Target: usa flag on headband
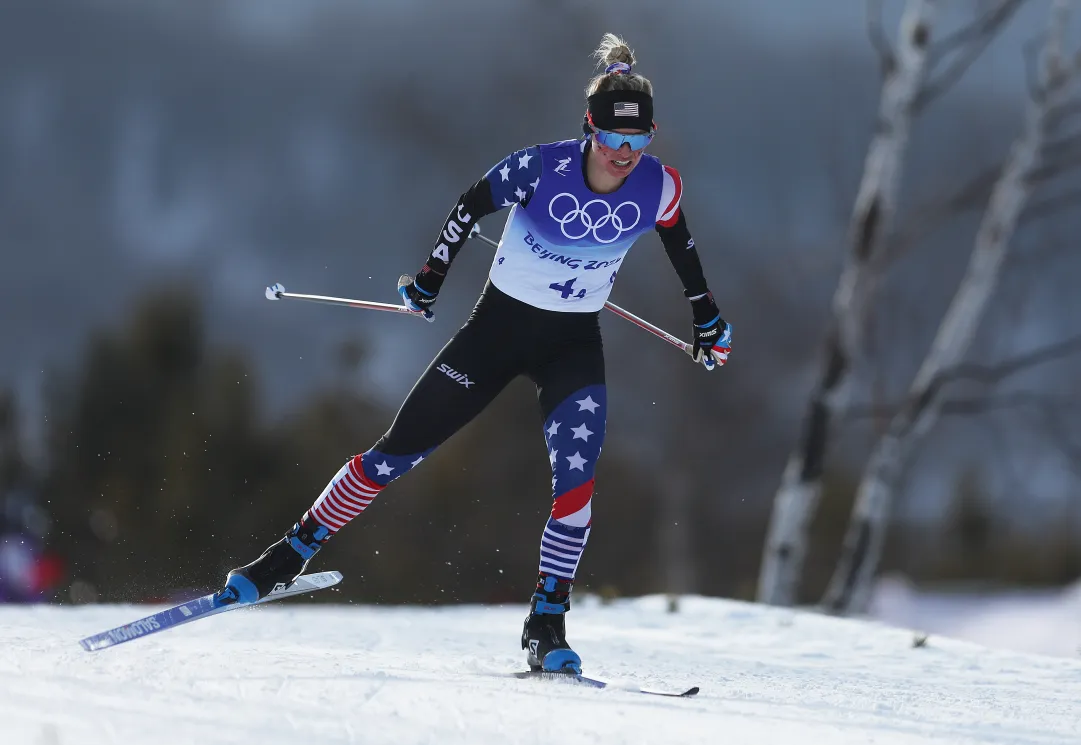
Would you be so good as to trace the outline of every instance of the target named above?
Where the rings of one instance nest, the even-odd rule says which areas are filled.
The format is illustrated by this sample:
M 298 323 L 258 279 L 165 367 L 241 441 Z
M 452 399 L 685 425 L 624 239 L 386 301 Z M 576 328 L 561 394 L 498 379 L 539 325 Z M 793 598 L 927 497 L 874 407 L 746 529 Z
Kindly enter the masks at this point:
M 614 116 L 639 117 L 639 103 L 619 102 L 614 104 Z

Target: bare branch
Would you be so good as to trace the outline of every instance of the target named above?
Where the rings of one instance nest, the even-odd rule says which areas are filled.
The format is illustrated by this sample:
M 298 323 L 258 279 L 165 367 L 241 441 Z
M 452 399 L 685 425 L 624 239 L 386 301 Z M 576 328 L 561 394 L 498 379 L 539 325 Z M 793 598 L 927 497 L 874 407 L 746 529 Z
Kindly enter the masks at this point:
M 946 198 L 917 209 L 911 217 L 905 220 L 904 225 L 892 238 L 887 251 L 882 258 L 883 270 L 902 258 L 906 253 L 957 216 L 982 207 L 989 197 L 1000 165 L 978 174 Z M 1045 219 L 1081 203 L 1081 187 L 1029 203 L 1019 219 L 1019 224 L 1027 224 L 1040 219 Z M 1049 172 L 1036 174 L 1042 178 L 1047 178 L 1054 174 Z
M 1076 396 L 1047 394 L 1033 391 L 1019 391 L 995 396 L 984 396 L 950 399 L 940 402 L 940 412 L 944 415 L 964 416 L 1025 407 L 1064 409 L 1073 406 L 1081 406 L 1081 399 Z M 881 417 L 890 418 L 900 409 L 900 405 L 862 405 L 849 408 L 843 420 L 849 422 L 864 421 Z
M 870 420 L 888 420 L 894 416 L 901 406 L 895 404 L 855 404 L 846 408 L 842 416 L 838 418 L 843 422 L 847 423 Z
M 976 174 L 967 182 L 941 203 L 940 209 L 946 209 L 957 211 L 973 207 L 984 206 L 991 193 L 992 188 L 1002 173 L 1003 163 L 997 163 Z
M 1043 347 L 994 365 L 963 364 L 943 371 L 929 387 L 928 399 L 934 397 L 948 383 L 962 380 L 993 386 L 1015 374 L 1049 362 L 1059 360 L 1081 351 L 1081 334 Z M 1035 394 L 1021 392 L 995 398 L 983 397 L 943 403 L 953 408 L 955 413 L 968 413 L 979 410 L 1032 403 L 1037 400 L 1046 401 L 1053 397 L 1043 393 L 1041 399 L 1034 398 Z M 881 417 L 891 417 L 905 405 L 896 403 L 884 405 L 852 405 L 845 410 L 844 419 L 850 421 Z M 1081 399 L 1074 397 L 1058 397 L 1059 403 L 1081 403 Z
M 1043 88 L 1040 78 L 1040 54 L 1045 42 L 1045 35 L 1039 35 L 1026 42 L 1023 47 L 1023 58 L 1025 63 L 1026 81 L 1027 88 L 1030 98 L 1035 101 L 1043 100 Z
M 1062 210 L 1081 203 L 1081 188 L 1077 188 L 1052 197 L 1048 197 L 1031 204 L 1022 216 L 1022 222 L 1050 216 Z
M 1076 396 L 1058 396 L 1038 393 L 1034 390 L 1018 390 L 1013 393 L 999 396 L 977 396 L 948 399 L 939 404 L 939 413 L 951 416 L 970 416 L 992 412 L 1026 408 L 1057 411 L 1067 410 L 1071 407 L 1081 407 L 1081 399 Z M 844 416 L 844 422 L 861 422 L 880 417 L 888 418 L 897 413 L 898 405 L 877 405 L 869 404 L 851 408 Z
M 1060 402 L 1053 400 L 1033 400 L 1030 406 L 1021 407 L 1039 416 L 1040 422 L 1052 435 L 1049 439 L 1064 454 L 1066 464 L 1081 478 L 1081 442 L 1075 441 L 1073 433 L 1065 421 L 1076 422 L 1076 416 L 1069 406 L 1063 406 Z M 1006 465 L 1009 478 L 1014 481 L 1013 492 L 1024 493 L 1028 479 L 1018 477 L 1015 469 L 1014 458 L 1002 458 L 1000 454 L 1010 451 L 1003 441 L 999 427 L 981 427 L 982 432 L 993 437 L 998 447 L 1001 462 Z M 1011 415 L 1009 419 L 1011 431 L 1016 431 L 1018 416 Z
M 1056 409 L 1081 405 L 1081 398 L 1066 396 L 1058 396 L 1032 391 L 1019 391 L 994 397 L 976 397 L 961 399 L 949 399 L 942 402 L 940 411 L 943 415 L 966 416 L 1017 408 Z
M 1077 150 L 1081 148 L 1081 134 L 1074 133 L 1068 136 L 1052 141 L 1046 143 L 1042 149 L 1041 158 L 1047 162 L 1052 162 L 1063 158 L 1067 158 Z
M 1081 475 L 1081 443 L 1075 441 L 1073 434 L 1065 422 L 1065 418 L 1062 407 L 1054 406 L 1043 406 L 1041 410 L 1043 421 L 1054 436 L 1053 440 L 1057 446 L 1066 457 L 1066 461 L 1077 474 Z M 1076 417 L 1071 417 L 1071 421 L 1076 421 Z
M 967 380 L 992 386 L 1021 371 L 1049 362 L 1064 358 L 1081 350 L 1081 335 L 1077 335 L 1062 341 L 1042 347 L 999 364 L 990 366 L 973 364 L 963 364 L 943 371 L 939 377 L 940 381 Z
M 1031 171 L 1028 177 L 1028 181 L 1034 184 L 1049 180 L 1069 171 L 1081 164 L 1081 152 L 1073 153 L 1067 157 L 1062 157 L 1058 160 L 1047 164 Z
M 919 111 L 955 84 L 981 54 L 999 30 L 1026 0 L 1000 0 L 996 7 L 975 21 L 932 45 L 930 56 L 930 66 L 932 70 L 940 61 L 953 52 L 957 52 L 956 57 L 936 79 L 930 76 L 928 82 L 914 101 L 914 110 Z
M 1019 462 L 1016 449 L 1008 444 L 999 423 L 1005 418 L 1013 423 L 1016 417 L 1012 416 L 1005 417 L 990 416 L 981 421 L 977 418 L 970 418 L 971 423 L 979 421 L 980 431 L 990 442 L 990 447 L 995 449 L 992 457 L 1004 466 L 1004 477 L 1007 482 L 1002 485 L 1015 494 L 1020 495 L 1026 494 L 1032 481 L 1027 472 Z M 1011 433 L 1015 430 L 1011 426 Z M 1027 473 L 1022 473 L 1022 468 Z
M 976 174 L 955 191 L 943 198 L 939 198 L 916 209 L 911 217 L 905 220 L 904 227 L 900 229 L 894 237 L 884 260 L 887 265 L 900 258 L 904 253 L 957 215 L 984 206 L 990 196 L 995 182 L 1001 174 L 1003 164 L 999 163 Z
M 1063 60 L 1063 48 L 1069 22 L 1069 17 L 1072 11 L 1071 5 L 1074 0 L 1056 0 L 1052 7 L 1046 47 L 1047 52 L 1044 57 L 1041 83 L 1039 89 L 1040 99 L 1053 92 L 1060 93 L 1066 87 L 1073 83 L 1076 75 L 1081 69 L 1081 51 L 1077 52 L 1073 58 L 1068 60 Z
M 1077 407 L 1078 403 L 1076 396 L 1071 400 L 1051 396 L 1045 397 L 1034 396 L 1029 404 L 1020 407 L 1035 416 L 1049 434 L 1047 438 L 1065 457 L 1064 462 L 1081 478 L 1081 440 L 1076 439 L 1078 415 Z M 1011 431 L 1017 429 L 1018 416 L 1010 416 Z M 984 432 L 995 433 L 998 440 L 998 428 L 987 428 Z M 1005 459 L 1007 464 L 1011 464 L 1011 459 Z M 1018 483 L 1024 483 L 1023 478 Z
M 894 52 L 890 43 L 885 34 L 882 23 L 882 5 L 881 0 L 867 0 L 867 30 L 872 46 L 878 51 L 882 73 L 886 74 L 895 64 Z
M 1072 116 L 1076 114 L 1081 114 L 1081 99 L 1075 98 L 1056 107 L 1048 114 L 1047 121 L 1048 130 L 1053 130 L 1060 126 Z
M 1002 174 L 1003 166 L 997 165 L 977 174 L 950 195 L 916 211 L 890 240 L 881 260 L 883 268 L 893 263 L 913 246 L 959 214 L 983 205 L 990 197 L 995 183 Z M 1081 51 L 1077 55 L 1078 69 L 1063 68 L 1060 61 L 1055 61 L 1056 49 L 1061 49 L 1064 14 L 1068 12 L 1069 0 L 1059 0 L 1052 12 L 1051 26 L 1044 36 L 1045 50 L 1041 52 L 1030 44 L 1025 47 L 1030 58 L 1035 51 L 1041 59 L 1030 66 L 1030 74 L 1033 67 L 1043 67 L 1045 80 L 1034 83 L 1034 105 L 1044 107 L 1043 121 L 1039 125 L 1042 139 L 1057 125 L 1061 125 L 1070 115 L 1081 112 L 1081 99 L 1063 100 L 1066 90 L 1081 69 Z M 1029 186 L 1054 178 L 1081 165 L 1081 133 L 1071 133 L 1041 147 L 1036 164 L 1024 178 Z M 981 28 L 994 29 L 1016 11 L 1017 7 L 1004 0 L 980 21 L 948 37 L 937 48 L 940 53 L 943 48 L 968 43 L 966 51 L 955 65 L 971 63 L 991 37 L 978 34 Z M 1024 219 L 1029 220 L 1052 214 L 1074 203 L 1078 195 L 1072 192 L 1045 200 L 1024 211 Z M 955 73 L 948 70 L 936 83 L 931 83 L 917 96 L 938 95 L 946 78 Z
M 1016 399 L 1005 397 L 989 397 L 947 400 L 942 403 L 942 413 L 961 414 L 969 414 L 982 413 L 986 411 L 1014 407 L 1018 405 Z M 901 404 L 864 404 L 850 407 L 845 413 L 843 419 L 846 423 L 880 419 L 890 420 L 900 409 Z
M 1020 7 L 1027 0 L 1000 0 L 994 8 L 976 20 L 933 44 L 930 54 L 932 67 L 951 53 L 963 47 L 974 43 L 985 45 L 987 39 L 994 36 L 997 31 Z
M 914 101 L 914 109 L 918 112 L 940 95 L 957 83 L 974 61 L 980 56 L 992 37 L 988 36 L 966 48 L 965 52 L 956 58 L 948 68 L 935 79 L 929 81 L 921 91 Z
M 890 265 L 912 248 L 956 216 L 985 205 L 1004 166 L 1000 163 L 980 171 L 951 193 L 916 208 L 893 237 L 883 259 L 884 266 Z M 1044 146 L 1042 157 L 1047 164 L 1031 173 L 1030 180 L 1036 182 L 1047 180 L 1081 164 L 1081 133 L 1065 137 Z M 1024 221 L 1047 216 L 1073 204 L 1081 197 L 1081 191 L 1074 190 L 1033 204 L 1024 212 Z M 1077 103 L 1081 107 L 1081 99 Z
M 1052 4 L 1045 62 L 1045 89 L 1050 89 L 1067 81 L 1073 72 L 1069 69 L 1070 65 L 1063 65 L 1063 49 L 1064 39 L 1069 22 L 1072 0 L 1057 0 Z

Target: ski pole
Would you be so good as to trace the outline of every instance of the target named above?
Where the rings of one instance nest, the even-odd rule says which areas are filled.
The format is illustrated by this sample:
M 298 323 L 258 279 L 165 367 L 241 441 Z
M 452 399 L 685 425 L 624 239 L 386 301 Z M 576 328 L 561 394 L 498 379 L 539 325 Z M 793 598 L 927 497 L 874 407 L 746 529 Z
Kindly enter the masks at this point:
M 693 350 L 692 345 L 616 305 L 606 301 L 604 305 L 606 309 L 627 320 L 639 327 L 651 333 L 693 357 Z M 479 225 L 474 225 L 468 237 L 474 237 L 494 248 L 498 248 L 498 243 L 480 232 Z
M 693 355 L 693 350 L 691 345 L 641 318 L 610 302 L 606 302 L 604 307 L 610 311 L 678 348 L 689 355 Z
M 398 305 L 376 302 L 309 294 L 287 292 L 282 284 L 278 283 L 266 288 L 265 295 L 269 300 L 288 299 L 295 299 L 356 308 L 402 313 L 406 313 L 415 316 L 422 315 L 402 305 Z M 423 312 L 423 317 L 430 322 L 434 320 L 434 314 L 427 310 Z

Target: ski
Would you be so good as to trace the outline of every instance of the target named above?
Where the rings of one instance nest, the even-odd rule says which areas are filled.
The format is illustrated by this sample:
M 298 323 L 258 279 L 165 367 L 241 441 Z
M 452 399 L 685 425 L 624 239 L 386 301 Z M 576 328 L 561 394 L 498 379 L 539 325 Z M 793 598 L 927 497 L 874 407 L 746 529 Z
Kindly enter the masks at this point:
M 200 619 L 224 612 L 332 587 L 341 581 L 343 575 L 335 570 L 298 576 L 294 583 L 285 588 L 277 589 L 254 603 L 222 603 L 216 599 L 218 593 L 213 593 L 172 607 L 146 617 L 83 639 L 79 643 L 88 653 L 123 643 Z
M 668 697 L 686 698 L 694 696 L 701 690 L 696 685 L 682 692 L 672 691 L 663 691 L 641 688 L 625 688 L 614 686 L 608 682 L 588 677 L 581 674 L 570 672 L 552 672 L 540 670 L 538 671 L 520 671 L 512 673 L 513 677 L 520 679 L 541 679 L 575 683 L 599 689 L 604 689 L 610 687 L 644 694 Z

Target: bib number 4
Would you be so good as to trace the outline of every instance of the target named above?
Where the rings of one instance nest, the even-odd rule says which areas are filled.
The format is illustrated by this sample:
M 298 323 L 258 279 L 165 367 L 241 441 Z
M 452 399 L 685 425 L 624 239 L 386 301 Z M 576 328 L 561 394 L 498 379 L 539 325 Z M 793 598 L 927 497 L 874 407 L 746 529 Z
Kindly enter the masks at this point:
M 553 283 L 549 285 L 550 289 L 559 292 L 564 300 L 571 298 L 577 299 L 581 299 L 585 297 L 587 292 L 585 288 L 575 291 L 574 286 L 577 277 L 573 277 L 562 283 Z

